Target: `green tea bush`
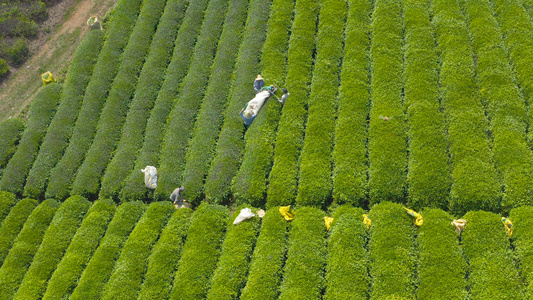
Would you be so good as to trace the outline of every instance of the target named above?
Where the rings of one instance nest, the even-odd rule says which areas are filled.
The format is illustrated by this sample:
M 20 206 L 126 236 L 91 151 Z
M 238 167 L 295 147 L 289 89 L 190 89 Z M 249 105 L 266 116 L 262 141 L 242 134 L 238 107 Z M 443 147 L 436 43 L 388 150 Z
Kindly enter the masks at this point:
M 148 165 L 159 166 L 159 160 L 168 117 L 178 95 L 183 77 L 187 74 L 194 47 L 199 34 L 205 10 L 207 5 L 207 1 L 194 1 L 188 4 L 187 9 L 176 39 L 172 58 L 167 68 L 164 81 L 162 85 L 149 118 L 147 122 L 143 145 L 135 162 L 135 167 L 128 176 L 120 193 L 120 200 L 127 201 L 142 200 L 154 197 L 145 186 L 143 178 L 144 174 L 140 171 Z
M 306 123 L 305 138 L 301 154 L 296 203 L 302 205 L 324 207 L 331 197 L 333 188 L 332 176 L 332 155 L 334 138 L 338 91 L 340 82 L 339 74 L 343 47 L 342 43 L 347 9 L 345 1 L 337 0 L 321 1 L 316 47 L 316 57 L 308 106 L 308 118 Z
M 261 221 L 260 217 L 256 215 L 250 219 L 243 221 L 236 225 L 232 224 L 243 208 L 248 207 L 245 205 L 236 208 L 234 213 L 229 219 L 227 226 L 228 228 L 222 246 L 220 257 L 210 283 L 210 289 L 207 295 L 207 299 L 240 299 L 241 290 L 245 287 L 250 262 L 259 231 Z M 251 208 L 252 212 L 257 213 L 257 209 Z
M 120 65 L 122 53 L 127 43 L 138 16 L 142 0 L 125 1 L 123 0 L 118 2 L 111 17 L 105 37 L 105 42 L 99 55 L 90 81 L 85 91 L 85 95 L 67 148 L 61 159 L 51 171 L 49 180 L 45 195 L 48 198 L 64 199 L 68 197 L 75 176 L 93 140 L 101 111 Z
M 4 261 L 4 263 L 0 269 L 0 299 L 12 299 L 24 277 L 42 241 L 46 231 L 52 220 L 56 211 L 60 205 L 56 200 L 50 199 L 44 201 L 34 209 L 24 224 L 24 225 L 14 241 L 13 245 Z
M 527 123 L 527 108 L 509 62 L 508 54 L 505 50 L 502 32 L 496 20 L 491 13 L 491 7 L 488 0 L 475 0 L 473 1 L 461 1 L 469 24 L 470 34 L 474 51 L 477 58 L 477 77 L 478 85 L 482 92 L 482 98 L 486 103 L 486 112 L 489 118 L 492 132 L 492 147 L 494 154 L 494 162 L 504 187 L 504 193 L 502 201 L 502 210 L 508 212 L 511 208 L 533 203 L 531 196 L 533 189 L 533 165 L 529 162 L 533 161 L 533 155 L 526 141 Z
M 531 283 L 533 280 L 533 231 L 530 229 L 533 228 L 533 207 L 529 206 L 524 206 L 517 208 L 515 208 L 511 211 L 509 216 L 513 223 L 513 235 L 511 236 L 514 248 L 514 257 L 516 257 L 522 281 L 524 285 L 526 293 L 526 299 L 530 299 L 533 295 L 533 287 Z
M 463 257 L 456 231 L 451 224 L 453 217 L 446 212 L 439 209 L 426 209 L 421 212 L 424 219 L 423 225 L 419 227 L 417 239 L 418 249 L 418 269 L 417 271 L 419 279 L 417 293 L 417 299 L 438 300 L 467 299 L 467 282 L 466 277 L 467 269 L 467 265 Z
M 407 190 L 407 145 L 406 126 L 403 102 L 403 94 L 402 90 L 404 86 L 403 70 L 404 66 L 403 57 L 403 35 L 404 26 L 402 20 L 402 7 L 400 1 L 393 0 L 375 1 L 375 7 L 372 17 L 372 41 L 370 49 L 372 68 L 371 94 L 372 100 L 370 111 L 370 116 L 368 136 L 369 180 L 369 194 L 371 203 L 377 203 L 384 201 L 404 202 Z
M 251 0 L 250 6 L 241 44 L 238 50 L 238 55 L 233 78 L 233 87 L 226 105 L 223 124 L 219 135 L 214 157 L 210 165 L 204 188 L 206 198 L 215 203 L 220 203 L 228 199 L 230 193 L 231 181 L 238 170 L 244 146 L 243 133 L 243 121 L 237 112 L 243 107 L 247 100 L 253 97 L 252 81 L 260 71 L 261 50 L 265 40 L 270 9 L 272 1 L 255 1 Z
M 411 208 L 419 209 L 423 207 L 446 208 L 449 202 L 449 192 L 451 183 L 450 170 L 448 163 L 447 145 L 445 130 L 444 116 L 440 110 L 439 93 L 438 61 L 433 34 L 428 13 L 428 4 L 424 2 L 411 1 L 404 1 L 404 21 L 406 29 L 405 38 L 405 91 L 404 104 L 406 108 L 408 121 L 409 155 L 407 179 L 409 197 L 408 201 Z
M 150 205 L 133 230 L 124 244 L 120 257 L 117 261 L 112 274 L 104 289 L 101 299 L 137 299 L 147 267 L 148 261 L 152 248 L 166 224 L 172 213 L 175 209 L 171 202 L 166 201 L 164 202 L 155 202 Z
M 103 41 L 103 32 L 100 30 L 92 30 L 86 36 L 77 49 L 71 62 L 70 68 L 64 83 L 59 105 L 56 113 L 49 126 L 37 156 L 29 173 L 24 189 L 24 196 L 37 199 L 43 197 L 50 172 L 61 158 L 69 142 L 75 122 L 82 104 L 84 92 L 91 77 L 93 69 L 98 57 Z
M 282 280 L 283 272 L 283 267 L 285 263 L 288 246 L 287 243 L 289 222 L 284 219 L 276 208 L 268 210 L 262 220 L 261 228 L 251 260 L 246 285 L 242 291 L 240 299 L 246 300 L 261 299 L 277 299 L 279 295 L 279 288 Z
M 370 238 L 368 246 L 370 264 L 369 273 L 371 277 L 371 286 L 370 299 L 415 299 L 415 279 L 416 264 L 415 241 L 415 231 L 412 218 L 406 212 L 403 207 L 399 204 L 388 202 L 382 202 L 373 206 L 369 213 L 369 217 L 372 221 L 370 231 Z
M 140 13 L 127 45 L 121 58 L 121 63 L 117 75 L 114 80 L 105 104 L 102 110 L 95 137 L 77 174 L 72 185 L 71 195 L 83 195 L 87 197 L 94 198 L 99 192 L 101 179 L 108 164 L 115 152 L 130 105 L 145 59 L 149 52 L 152 39 L 167 1 L 155 0 L 144 0 Z M 134 104 L 133 108 L 137 109 Z
M 499 215 L 490 212 L 478 211 L 470 211 L 462 217 L 468 222 L 462 233 L 462 242 L 464 254 L 469 265 L 469 275 L 470 299 L 524 299 L 522 291 L 522 285 L 519 278 L 519 274 L 514 261 L 508 237 Z
M 29 47 L 27 41 L 24 39 L 20 38 L 13 42 L 8 50 L 7 55 L 7 59 L 16 65 L 20 65 L 29 57 L 30 53 Z M 28 36 L 34 35 L 37 27 L 35 23 L 25 23 L 30 25 L 29 27 L 20 33 L 21 35 Z
M 9 66 L 5 60 L 0 58 L 0 79 L 7 75 L 10 69 Z
M 73 238 L 60 263 L 58 264 L 49 281 L 43 299 L 63 299 L 71 294 L 77 284 L 78 280 L 97 247 L 100 241 L 104 235 L 108 225 L 111 220 L 116 209 L 115 203 L 109 199 L 102 199 L 95 202 L 88 211 L 79 228 Z
M 77 283 L 78 283 L 69 299 L 97 299 L 101 298 L 104 287 L 111 275 L 117 259 L 119 258 L 123 245 L 134 228 L 137 222 L 145 210 L 145 206 L 142 202 L 136 201 L 122 204 L 117 210 L 107 229 L 106 233 L 90 260 Z
M 238 48 L 241 42 L 249 4 L 247 0 L 233 4 L 229 10 L 220 39 L 217 53 L 213 64 L 210 78 L 197 118 L 192 136 L 188 146 L 183 174 L 184 196 L 190 201 L 194 203 L 199 201 L 203 193 L 203 184 L 213 157 L 217 139 L 223 120 L 223 111 L 230 92 L 228 85 L 231 80 L 238 52 L 234 50 Z
M 238 171 L 232 181 L 232 191 L 236 204 L 248 203 L 254 206 L 264 206 L 268 174 L 271 168 L 276 129 L 280 118 L 281 106 L 274 97 L 272 97 L 264 103 L 260 113 L 254 121 L 252 126 L 245 133 L 245 146 L 242 161 Z M 289 37 L 294 6 L 294 1 L 290 0 L 273 1 L 270 10 L 270 16 L 267 26 L 267 35 L 262 50 L 262 68 L 260 73 L 266 78 L 266 85 L 275 83 L 282 86 L 286 71 L 287 56 Z M 317 26 L 313 23 L 313 28 Z
M 81 196 L 74 196 L 69 198 L 60 206 L 48 228 L 28 270 L 22 282 L 13 299 L 41 299 L 46 289 L 47 283 L 56 267 L 63 257 L 65 252 L 82 221 L 91 203 Z
M 16 151 L 4 170 L 0 183 L 0 189 L 18 195 L 22 194 L 26 178 L 37 155 L 41 142 L 54 115 L 59 102 L 62 88 L 60 84 L 52 83 L 42 88 L 31 102 L 30 111 L 26 128 L 23 133 Z
M 370 12 L 372 8 L 372 3 L 365 0 L 353 0 L 347 2 L 348 6 L 344 45 L 344 52 L 340 77 L 341 81 L 339 89 L 337 118 L 335 128 L 334 146 L 332 155 L 334 168 L 332 173 L 334 202 L 339 204 L 346 203 L 361 205 L 367 198 L 367 181 L 368 163 L 366 143 L 368 128 L 367 120 L 370 104 L 370 62 L 369 58 L 370 36 Z
M 176 30 L 182 21 L 186 6 L 185 0 L 169 0 L 166 5 L 160 20 L 148 55 L 139 77 L 137 87 L 127 115 L 120 140 L 116 152 L 107 167 L 103 176 L 99 196 L 101 198 L 111 197 L 117 199 L 126 178 L 132 170 L 136 155 L 140 149 L 149 116 L 164 78 L 166 69 L 170 59 L 178 31 Z
M 283 107 L 279 122 L 278 129 L 275 139 L 275 147 L 272 168 L 268 176 L 268 185 L 266 205 L 270 208 L 293 203 L 296 198 L 299 167 L 299 158 L 304 138 L 304 126 L 307 115 L 307 105 L 310 88 L 317 30 L 317 22 L 319 10 L 319 3 L 311 1 L 296 1 L 295 8 L 295 13 L 290 35 L 286 71 L 285 85 L 290 95 Z
M 11 209 L 17 202 L 16 196 L 8 192 L 2 191 L 0 191 L 0 223 L 2 222 L 5 217 L 9 214 Z
M 148 300 L 155 299 L 168 299 L 171 290 L 175 272 L 177 269 L 183 246 L 185 242 L 188 228 L 190 224 L 190 220 L 193 210 L 186 208 L 176 210 L 172 216 L 163 231 L 160 238 L 154 247 L 148 261 L 148 266 L 140 292 L 139 299 L 144 299 Z
M 7 216 L 0 224 L 0 268 L 14 243 L 15 239 L 22 228 L 28 217 L 38 204 L 37 200 L 29 199 L 24 199 L 17 202 L 17 203 L 11 210 Z
M 451 158 L 451 175 L 453 179 L 451 187 L 449 208 L 457 215 L 473 209 L 495 210 L 499 207 L 501 196 L 501 186 L 493 162 L 493 155 L 489 144 L 487 120 L 480 99 L 480 95 L 476 88 L 474 73 L 474 61 L 464 17 L 456 0 L 436 0 L 431 2 L 431 9 L 433 13 L 433 24 L 440 57 L 440 77 L 442 104 L 447 125 L 449 151 Z
M 300 207 L 296 210 L 294 220 L 292 221 L 288 242 L 289 246 L 288 250 L 286 263 L 284 269 L 284 275 L 280 290 L 280 295 L 279 299 L 320 299 L 325 286 L 325 281 L 324 277 L 326 260 L 326 238 L 325 240 L 326 228 L 324 222 L 324 211 L 313 207 Z
M 530 103 L 533 92 L 533 79 L 530 75 L 533 62 L 533 56 L 530 54 L 533 53 L 533 24 L 530 20 L 526 10 L 531 11 L 533 1 L 522 1 L 523 7 L 519 1 L 490 0 L 493 14 L 497 21 L 502 34 L 507 54 L 523 96 L 526 103 Z M 533 135 L 529 129 L 527 135 L 527 140 L 530 147 L 533 145 Z M 531 114 L 526 122 L 532 123 L 533 117 Z
M 220 256 L 222 244 L 229 216 L 227 208 L 223 206 L 203 203 L 196 210 L 191 219 L 191 223 L 188 230 L 186 243 L 183 247 L 182 254 L 179 263 L 179 267 L 174 278 L 173 288 L 170 295 L 170 299 L 202 299 L 206 297 L 208 290 L 210 279 L 215 271 L 217 262 Z
M 367 226 L 363 223 L 363 217 L 364 211 L 360 208 L 354 208 L 349 205 L 345 205 L 336 209 L 332 216 L 334 219 L 328 240 L 327 262 L 326 269 L 326 288 L 324 299 L 368 299 L 368 290 L 370 283 L 370 279 L 368 273 L 368 254 L 365 246 L 368 240 Z
M 158 182 L 154 198 L 160 200 L 167 199 L 174 189 L 183 184 L 183 173 L 189 140 L 192 134 L 197 113 L 200 107 L 211 72 L 213 61 L 217 51 L 217 47 L 228 8 L 232 9 L 239 6 L 230 5 L 228 0 L 211 0 L 208 5 L 200 34 L 191 59 L 189 70 L 183 81 L 182 88 L 173 108 L 170 113 L 161 151 Z M 227 16 L 235 16 L 232 11 Z
M 15 152 L 18 144 L 25 128 L 25 123 L 23 119 L 17 118 L 10 118 L 0 123 L 0 168 L 4 168 Z

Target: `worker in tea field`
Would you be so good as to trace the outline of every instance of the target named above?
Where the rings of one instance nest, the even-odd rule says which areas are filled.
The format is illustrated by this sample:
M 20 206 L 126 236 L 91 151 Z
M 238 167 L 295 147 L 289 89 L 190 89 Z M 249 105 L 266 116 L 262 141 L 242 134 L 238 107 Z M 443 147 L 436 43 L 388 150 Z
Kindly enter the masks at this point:
M 283 106 L 285 102 L 289 95 L 288 89 L 284 88 L 282 90 L 284 94 L 282 95 L 281 99 L 278 99 L 278 100 L 282 105 Z
M 261 91 L 264 86 L 265 82 L 261 75 L 259 74 L 258 74 L 254 82 L 254 89 L 258 94 Z

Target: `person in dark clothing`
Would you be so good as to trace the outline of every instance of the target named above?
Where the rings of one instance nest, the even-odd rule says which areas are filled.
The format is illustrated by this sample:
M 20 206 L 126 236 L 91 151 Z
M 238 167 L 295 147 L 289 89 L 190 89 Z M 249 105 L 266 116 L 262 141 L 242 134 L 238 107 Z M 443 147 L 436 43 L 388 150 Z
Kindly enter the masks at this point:
M 184 191 L 184 187 L 182 186 L 180 187 L 175 189 L 171 195 L 170 194 L 170 199 L 174 204 L 178 204 L 179 202 L 183 202 L 183 198 L 182 193 Z
M 255 93 L 259 93 L 265 84 L 265 82 L 263 78 L 262 78 L 260 74 L 256 77 L 256 78 L 254 82 L 254 90 L 257 92 Z

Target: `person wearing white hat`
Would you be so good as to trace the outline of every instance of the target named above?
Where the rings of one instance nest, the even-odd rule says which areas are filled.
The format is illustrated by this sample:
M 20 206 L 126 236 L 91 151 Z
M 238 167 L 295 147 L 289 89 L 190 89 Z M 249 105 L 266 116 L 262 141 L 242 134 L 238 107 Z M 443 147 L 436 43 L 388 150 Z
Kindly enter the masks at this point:
M 263 87 L 265 83 L 265 82 L 261 75 L 259 74 L 258 74 L 254 82 L 254 91 L 255 89 L 256 93 L 259 93 Z

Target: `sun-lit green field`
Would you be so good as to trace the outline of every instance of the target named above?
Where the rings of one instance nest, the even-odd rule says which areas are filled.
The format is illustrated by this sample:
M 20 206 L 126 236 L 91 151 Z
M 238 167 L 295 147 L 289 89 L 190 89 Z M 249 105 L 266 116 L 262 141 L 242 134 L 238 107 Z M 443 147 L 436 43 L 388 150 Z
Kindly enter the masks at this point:
M 43 87 L 31 104 L 28 120 L 10 119 L 0 124 L 0 299 L 492 299 L 528 299 L 533 296 L 533 187 L 533 114 L 529 114 L 533 87 L 533 0 L 474 0 L 120 0 L 102 28 L 90 31 L 77 49 L 66 77 Z M 267 83 L 288 89 L 290 96 L 283 106 L 271 96 L 249 128 L 245 128 L 239 110 L 254 97 L 253 81 L 261 73 Z M 178 186 L 185 186 L 184 196 L 194 208 L 175 210 L 168 197 Z M 267 210 L 263 218 L 256 216 L 235 226 L 232 222 L 245 207 Z M 147 189 L 141 169 L 154 165 L 158 171 L 157 189 Z M 288 205 L 294 210 L 294 220 L 286 221 L 278 208 Z M 417 227 L 404 207 L 420 213 L 424 221 Z M 451 221 L 462 218 L 468 223 L 459 235 Z M 512 222 L 512 235 L 504 224 L 503 216 Z M 334 218 L 328 230 L 324 217 Z M 372 221 L 367 227 L 364 214 Z

